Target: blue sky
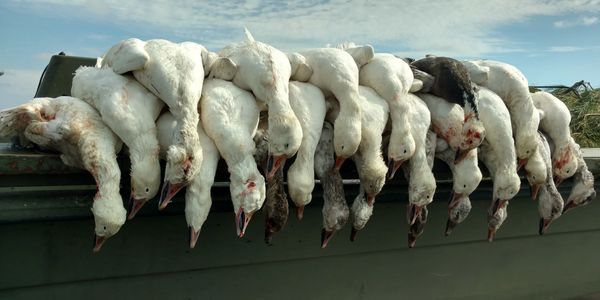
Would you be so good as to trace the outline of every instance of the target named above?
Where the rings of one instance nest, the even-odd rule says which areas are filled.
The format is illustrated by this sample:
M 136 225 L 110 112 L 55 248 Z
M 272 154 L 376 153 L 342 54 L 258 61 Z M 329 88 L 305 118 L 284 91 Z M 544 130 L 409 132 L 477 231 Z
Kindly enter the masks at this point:
M 174 41 L 195 41 L 216 52 L 228 43 L 240 41 L 243 37 L 243 26 L 249 27 L 256 39 L 286 51 L 318 47 L 349 41 L 372 44 L 378 52 L 386 52 L 419 58 L 428 53 L 463 58 L 487 58 L 511 63 L 523 71 L 531 85 L 569 84 L 582 79 L 591 82 L 595 88 L 600 85 L 600 0 L 493 0 L 483 1 L 407 0 L 403 1 L 387 0 L 296 0 L 283 2 L 278 0 L 218 1 L 168 0 L 161 1 L 123 0 L 9 0 L 0 2 L 0 70 L 6 73 L 0 77 L 0 110 L 29 100 L 33 95 L 40 75 L 51 55 L 63 51 L 70 55 L 97 57 L 120 40 L 131 37 L 143 39 L 162 38 Z

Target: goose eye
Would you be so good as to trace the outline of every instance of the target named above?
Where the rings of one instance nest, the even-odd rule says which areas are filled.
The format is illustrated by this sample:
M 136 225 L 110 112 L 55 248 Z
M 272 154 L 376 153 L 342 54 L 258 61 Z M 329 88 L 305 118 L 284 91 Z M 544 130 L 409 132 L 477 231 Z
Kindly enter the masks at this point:
M 106 226 L 103 226 L 103 229 L 106 230 L 107 229 Z
M 146 186 L 145 192 L 148 193 L 149 192 L 149 188 L 147 187 Z
M 570 172 L 570 170 L 567 170 L 566 173 L 569 174 Z
M 407 150 L 405 148 L 404 151 L 405 155 L 407 152 Z
M 289 143 L 287 143 L 283 146 L 286 148 L 290 147 L 289 146 Z
M 462 187 L 466 188 L 466 184 Z

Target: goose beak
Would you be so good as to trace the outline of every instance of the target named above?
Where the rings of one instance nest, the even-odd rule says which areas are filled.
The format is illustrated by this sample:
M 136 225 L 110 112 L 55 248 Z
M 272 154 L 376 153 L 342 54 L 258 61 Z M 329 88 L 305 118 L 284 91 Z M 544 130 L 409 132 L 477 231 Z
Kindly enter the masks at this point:
M 457 164 L 463 160 L 467 155 L 471 149 L 465 150 L 459 150 L 461 149 L 457 150 L 454 161 L 454 164 Z
M 403 164 L 404 160 L 396 160 L 390 159 L 388 163 L 388 169 L 390 170 L 390 174 L 388 177 L 389 180 L 393 179 L 396 172 L 401 166 Z
M 449 236 L 457 225 L 459 224 L 448 219 L 446 224 L 445 235 L 445 236 Z
M 554 176 L 554 182 L 556 187 L 557 187 L 562 183 L 563 179 L 557 176 Z
M 519 159 L 517 169 L 516 171 L 518 172 L 526 163 L 527 161 L 527 159 Z
M 93 250 L 94 253 L 100 252 L 101 248 L 108 238 L 104 236 L 101 236 L 95 235 L 95 240 Z
M 166 181 L 165 180 L 161 193 L 161 197 L 160 197 L 158 205 L 159 205 L 159 210 L 163 210 L 170 203 L 172 199 L 186 184 L 184 183 L 170 183 Z
M 369 206 L 373 206 L 375 201 L 375 195 L 371 194 L 367 194 L 367 203 Z
M 190 231 L 189 240 L 189 245 L 190 249 L 191 249 L 195 248 L 200 232 L 200 230 L 196 231 L 193 227 L 189 226 Z
M 408 247 L 410 248 L 414 248 L 416 244 L 417 239 L 418 237 L 411 232 L 409 232 L 408 235 Z
M 135 199 L 133 195 L 131 195 L 130 202 L 132 203 L 129 215 L 128 216 L 128 220 L 130 220 L 134 218 L 137 213 L 143 206 L 146 202 L 148 200 L 144 199 Z
M 284 155 L 274 156 L 270 155 L 267 162 L 267 168 L 269 171 L 267 175 L 267 180 L 270 181 L 274 176 L 278 169 L 283 167 L 288 156 Z
M 303 219 L 304 210 L 305 206 L 303 205 L 301 206 L 297 206 L 296 209 L 296 216 L 299 222 L 300 221 Z
M 423 206 L 421 206 L 413 204 L 409 204 L 409 216 L 408 214 L 409 220 L 409 225 L 414 225 L 417 219 L 421 214 L 423 209 Z
M 541 184 L 534 184 L 530 186 L 531 190 L 531 196 L 533 201 L 536 201 L 538 193 L 541 187 Z
M 448 208 L 449 210 L 455 208 L 459 203 L 460 197 L 461 199 L 462 194 L 460 193 L 453 192 L 453 195 L 450 202 L 449 201 Z
M 242 238 L 245 234 L 245 232 L 253 214 L 254 213 L 247 213 L 249 214 L 244 213 L 243 208 L 240 207 L 236 215 L 236 220 L 235 218 L 236 224 L 236 228 L 238 237 Z
M 548 219 L 540 218 L 539 225 L 539 235 L 543 235 L 548 228 L 552 221 L 553 221 L 552 219 Z
M 494 238 L 496 233 L 496 229 L 494 228 L 488 228 L 488 242 L 492 242 Z
M 360 230 L 355 228 L 356 227 L 352 227 L 351 231 L 350 240 L 350 241 L 354 242 L 357 238 L 357 235 Z
M 344 162 L 345 162 L 346 158 L 341 156 L 336 156 L 335 167 L 334 165 L 334 170 L 339 172 L 340 169 Z
M 321 232 L 321 248 L 323 249 L 327 247 L 328 243 L 331 239 L 335 231 L 330 231 L 323 228 Z

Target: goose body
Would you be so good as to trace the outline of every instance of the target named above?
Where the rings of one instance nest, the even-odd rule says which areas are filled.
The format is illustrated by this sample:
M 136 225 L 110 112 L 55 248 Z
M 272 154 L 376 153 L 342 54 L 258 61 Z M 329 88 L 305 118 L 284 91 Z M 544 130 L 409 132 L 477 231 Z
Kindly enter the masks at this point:
M 197 125 L 199 121 L 199 115 L 197 109 L 202 89 L 204 78 L 204 65 L 208 63 L 210 54 L 203 46 L 192 42 L 174 43 L 166 40 L 156 39 L 145 41 L 133 38 L 121 42 L 109 49 L 102 59 L 102 67 L 109 67 L 119 74 L 131 71 L 136 80 L 168 105 L 170 111 L 178 121 L 178 129 L 175 136 L 175 143 L 168 149 L 163 188 L 161 195 L 160 203 L 167 202 L 182 188 L 194 178 L 202 162 L 202 153 L 197 132 Z
M 409 159 L 414 154 L 415 148 L 415 142 L 410 130 L 409 115 L 410 106 L 406 98 L 413 82 L 414 78 L 410 66 L 403 60 L 398 58 L 391 54 L 381 53 L 376 53 L 372 59 L 361 67 L 359 73 L 359 81 L 360 85 L 369 87 L 375 90 L 377 94 L 387 101 L 389 107 L 392 131 L 388 153 L 388 158 L 396 162 L 401 163 Z
M 257 128 L 259 117 L 259 109 L 252 94 L 236 86 L 231 82 L 218 79 L 209 79 L 204 82 L 203 94 L 200 101 L 202 125 L 206 133 L 214 142 L 221 155 L 227 164 L 230 175 L 230 191 L 236 217 L 236 226 L 239 237 L 243 236 L 251 217 L 262 205 L 265 199 L 265 181 L 258 169 L 253 154 L 255 150 L 255 144 L 253 140 Z
M 274 173 L 276 169 L 283 166 L 286 159 L 295 155 L 301 144 L 302 138 L 302 128 L 290 105 L 288 85 L 292 70 L 287 56 L 282 52 L 269 45 L 254 40 L 250 33 L 246 30 L 246 41 L 225 46 L 218 54 L 220 58 L 212 65 L 209 77 L 214 77 L 229 80 L 242 89 L 253 92 L 257 99 L 268 107 L 269 114 L 268 121 L 268 127 L 270 139 L 269 144 L 269 151 L 274 161 L 273 167 L 270 171 L 268 177 Z
M 547 172 L 546 180 L 540 189 L 538 201 L 538 210 L 540 217 L 539 235 L 545 233 L 552 221 L 556 220 L 557 218 L 561 216 L 564 206 L 564 201 L 561 195 L 556 188 L 553 178 L 551 164 L 552 166 L 550 147 L 546 138 L 543 134 L 539 133 L 538 137 L 540 145 L 539 143 L 537 150 L 541 155 L 546 166 L 546 174 Z
M 97 184 L 97 190 L 92 206 L 95 223 L 95 241 L 94 252 L 99 251 L 106 239 L 116 234 L 124 223 L 126 218 L 126 211 L 119 191 L 120 171 L 115 155 L 121 150 L 122 143 L 118 138 L 103 122 L 101 117 L 95 109 L 80 99 L 69 97 L 59 97 L 57 98 L 36 98 L 29 102 L 11 109 L 7 109 L 0 112 L 0 136 L 9 136 L 22 132 L 26 138 L 36 144 L 61 153 L 61 160 L 67 165 L 87 170 L 91 173 Z
M 315 172 L 320 181 L 323 188 L 323 196 L 324 202 L 322 210 L 323 220 L 323 226 L 321 234 L 321 247 L 326 248 L 334 233 L 342 229 L 345 225 L 349 217 L 349 209 L 345 199 L 344 188 L 342 178 L 338 170 L 333 168 L 335 163 L 333 142 L 334 136 L 333 126 L 329 122 L 324 122 L 322 131 L 315 155 Z
M 220 155 L 213 141 L 205 133 L 200 121 L 197 127 L 200 142 L 202 146 L 203 158 L 198 174 L 187 186 L 185 196 L 185 214 L 186 220 L 190 233 L 190 248 L 194 248 L 198 239 L 201 229 L 208 216 L 212 203 L 212 199 L 210 193 L 214 180 Z M 163 157 L 170 146 L 174 142 L 173 138 L 178 127 L 176 118 L 169 112 L 165 112 L 157 119 L 157 129 Z
M 323 94 L 320 89 L 311 84 L 294 81 L 290 81 L 289 87 L 290 91 L 290 103 L 294 112 L 299 120 L 302 128 L 302 141 L 297 153 L 295 160 L 288 170 L 287 177 L 289 194 L 297 209 L 297 214 L 298 219 L 302 219 L 303 215 L 304 206 L 311 202 L 312 198 L 312 193 L 315 184 L 314 177 L 314 169 L 315 165 L 314 160 L 316 148 L 320 138 L 327 107 Z
M 552 160 L 553 175 L 558 182 L 573 176 L 578 168 L 578 161 L 575 151 L 575 142 L 571 135 L 570 128 L 571 115 L 569 109 L 562 101 L 551 94 L 546 92 L 542 91 L 530 94 L 535 107 L 543 112 L 539 127 L 542 131 L 546 133 L 553 143 L 555 148 Z
M 128 218 L 133 218 L 140 208 L 157 194 L 160 183 L 159 147 L 157 138 L 155 121 L 164 105 L 164 103 L 140 84 L 133 77 L 118 75 L 108 68 L 80 67 L 76 72 L 72 82 L 71 95 L 85 101 L 98 110 L 104 123 L 128 146 L 131 163 L 131 198 L 133 202 L 133 207 Z
M 337 156 L 336 167 L 338 169 L 346 158 L 350 157 L 356 152 L 361 141 L 361 112 L 360 101 L 363 101 L 359 93 L 359 72 L 358 67 L 351 55 L 343 50 L 334 48 L 319 48 L 301 51 L 297 54 L 303 57 L 307 64 L 313 72 L 307 81 L 320 88 L 324 93 L 326 97 L 333 94 L 340 104 L 340 108 L 339 115 L 336 119 L 334 125 L 334 142 L 335 152 Z
M 474 60 L 472 61 L 463 62 L 471 74 L 477 74 L 486 73 L 476 83 L 487 88 L 492 91 L 500 97 L 508 108 L 510 114 L 516 149 L 517 156 L 520 160 L 520 165 L 524 164 L 529 157 L 534 154 L 537 146 L 537 132 L 540 120 L 539 115 L 533 104 L 528 87 L 528 82 L 524 75 L 514 66 L 500 62 L 488 60 Z
M 513 198 L 518 192 L 520 188 L 520 179 L 516 172 L 516 157 L 509 112 L 502 100 L 496 94 L 489 90 L 482 87 L 479 91 L 479 105 L 480 117 L 486 129 L 487 135 L 479 150 L 478 156 L 487 168 L 493 181 L 493 198 L 488 217 L 489 222 L 488 239 L 492 240 L 497 230 L 505 220 L 507 215 L 506 207 L 509 200 Z

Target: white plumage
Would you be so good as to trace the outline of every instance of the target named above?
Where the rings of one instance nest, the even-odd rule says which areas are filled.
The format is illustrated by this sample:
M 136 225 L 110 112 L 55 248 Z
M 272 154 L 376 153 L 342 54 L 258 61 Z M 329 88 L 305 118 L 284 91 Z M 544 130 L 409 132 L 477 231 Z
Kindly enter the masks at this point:
M 101 117 L 95 109 L 80 99 L 69 97 L 60 97 L 56 98 L 36 98 L 29 102 L 11 109 L 0 111 L 0 136 L 8 136 L 18 133 L 24 133 L 25 137 L 34 143 L 49 149 L 55 150 L 61 153 L 61 160 L 67 165 L 84 169 L 90 172 L 96 181 L 98 191 L 95 196 L 91 209 L 94 215 L 96 240 L 94 250 L 99 251 L 106 239 L 116 234 L 124 223 L 126 218 L 126 212 L 119 192 L 120 170 L 116 160 L 116 155 L 122 147 L 122 143 L 118 138 L 102 121 Z
M 128 218 L 133 218 L 140 208 L 157 194 L 160 184 L 159 147 L 157 137 L 155 121 L 164 105 L 165 104 L 130 76 L 118 75 L 110 69 L 102 69 L 91 67 L 80 67 L 76 72 L 72 82 L 71 95 L 85 101 L 99 111 L 104 123 L 111 128 L 128 147 L 131 164 L 131 198 L 134 204 Z
M 202 124 L 206 133 L 214 142 L 221 155 L 227 163 L 230 176 L 230 191 L 236 217 L 236 227 L 238 236 L 242 237 L 252 216 L 262 205 L 265 199 L 265 178 L 260 174 L 253 156 L 255 145 L 253 138 L 256 131 L 259 119 L 259 109 L 252 94 L 238 87 L 231 82 L 218 79 L 206 79 L 200 102 L 201 106 Z

